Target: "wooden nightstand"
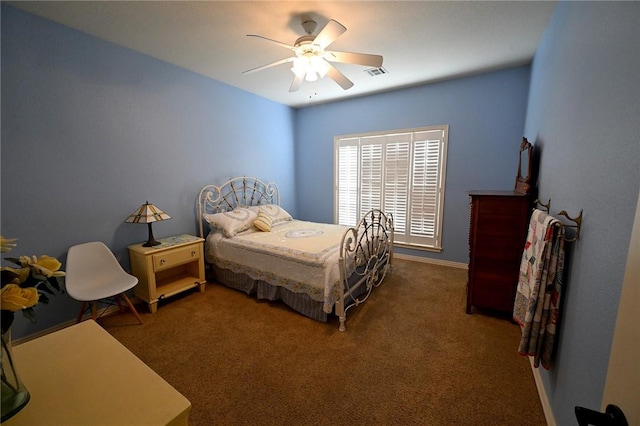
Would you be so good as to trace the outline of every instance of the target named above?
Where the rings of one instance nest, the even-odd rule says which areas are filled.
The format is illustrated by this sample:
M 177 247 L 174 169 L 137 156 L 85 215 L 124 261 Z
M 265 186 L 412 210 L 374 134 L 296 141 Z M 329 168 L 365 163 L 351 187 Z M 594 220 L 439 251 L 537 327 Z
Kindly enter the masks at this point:
M 157 240 L 162 244 L 152 247 L 143 247 L 141 243 L 129 246 L 129 250 L 132 273 L 139 281 L 134 290 L 136 296 L 147 302 L 151 313 L 155 313 L 157 309 L 157 302 L 162 299 L 192 288 L 198 286 L 200 291 L 204 292 L 206 284 L 204 269 L 203 239 L 187 234 Z

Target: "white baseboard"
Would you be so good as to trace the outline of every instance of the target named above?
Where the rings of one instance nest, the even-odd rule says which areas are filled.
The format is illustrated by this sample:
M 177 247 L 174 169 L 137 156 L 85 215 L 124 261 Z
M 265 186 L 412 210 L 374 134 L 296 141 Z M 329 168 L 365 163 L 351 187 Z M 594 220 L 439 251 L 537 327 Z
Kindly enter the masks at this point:
M 462 269 L 468 269 L 468 265 L 465 263 L 455 262 L 443 260 L 424 257 L 411 255 L 401 254 L 394 252 L 393 256 L 396 258 L 418 262 L 433 264 L 452 267 Z
M 536 385 L 538 393 L 545 417 L 548 426 L 556 426 L 555 420 L 551 406 L 543 384 L 539 369 L 534 367 L 533 357 L 528 357 L 530 362 L 533 375 Z

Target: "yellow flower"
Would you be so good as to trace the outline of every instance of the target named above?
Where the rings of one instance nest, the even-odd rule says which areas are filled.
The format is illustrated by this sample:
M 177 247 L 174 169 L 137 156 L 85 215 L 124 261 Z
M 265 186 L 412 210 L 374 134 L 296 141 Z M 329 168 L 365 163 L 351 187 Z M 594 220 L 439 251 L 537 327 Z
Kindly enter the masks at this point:
M 13 312 L 32 307 L 38 303 L 39 297 L 37 289 L 33 287 L 25 288 L 20 288 L 17 284 L 11 283 L 2 288 L 1 293 L 1 309 Z
M 4 236 L 0 236 L 0 252 L 2 253 L 6 253 L 11 251 L 17 244 L 14 242 L 17 241 L 17 238 L 12 239 L 3 237 Z
M 46 277 L 57 277 L 66 275 L 64 272 L 59 270 L 62 265 L 56 258 L 45 255 L 43 255 L 39 258 L 32 256 L 31 258 L 27 256 L 20 256 L 19 260 L 22 266 L 25 267 L 30 266 L 38 272 Z

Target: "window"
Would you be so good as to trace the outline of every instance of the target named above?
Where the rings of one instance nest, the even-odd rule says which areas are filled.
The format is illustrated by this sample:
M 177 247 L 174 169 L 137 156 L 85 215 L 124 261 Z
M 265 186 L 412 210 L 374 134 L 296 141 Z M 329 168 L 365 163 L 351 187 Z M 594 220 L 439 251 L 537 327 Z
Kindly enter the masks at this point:
M 359 135 L 338 136 L 334 138 L 335 202 L 335 221 L 341 225 L 353 226 L 370 209 L 377 208 L 393 214 L 395 231 L 395 240 L 397 244 L 441 250 L 441 235 L 448 126 L 444 125 L 379 133 L 371 133 Z

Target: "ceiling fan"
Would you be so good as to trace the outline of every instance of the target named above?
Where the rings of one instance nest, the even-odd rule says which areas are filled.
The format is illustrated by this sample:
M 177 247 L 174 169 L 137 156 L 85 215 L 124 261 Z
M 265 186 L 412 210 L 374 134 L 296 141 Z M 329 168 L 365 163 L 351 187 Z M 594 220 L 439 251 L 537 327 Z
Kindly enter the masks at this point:
M 316 28 L 317 24 L 313 19 L 303 18 L 302 26 L 307 34 L 298 38 L 293 45 L 287 44 L 258 35 L 248 33 L 247 37 L 255 37 L 266 40 L 293 51 L 296 55 L 288 58 L 242 72 L 247 74 L 285 63 L 293 63 L 291 70 L 295 76 L 288 92 L 294 92 L 299 89 L 303 81 L 314 81 L 327 75 L 345 90 L 350 88 L 355 84 L 330 62 L 354 64 L 378 68 L 382 66 L 383 57 L 379 55 L 349 52 L 330 51 L 325 49 L 347 30 L 346 28 L 335 20 L 330 20 L 316 36 L 312 35 Z

